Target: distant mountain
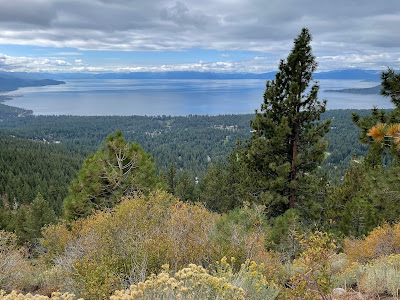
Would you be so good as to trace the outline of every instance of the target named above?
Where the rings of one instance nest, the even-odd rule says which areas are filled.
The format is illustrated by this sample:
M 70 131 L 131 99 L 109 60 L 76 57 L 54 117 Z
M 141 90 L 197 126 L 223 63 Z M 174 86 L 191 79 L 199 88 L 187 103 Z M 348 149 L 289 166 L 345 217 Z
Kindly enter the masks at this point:
M 168 72 L 143 72 L 121 73 L 101 73 L 97 74 L 89 73 L 69 73 L 47 74 L 49 78 L 59 79 L 63 80 L 68 79 L 206 79 L 210 80 L 215 79 L 257 79 L 270 80 L 275 78 L 276 71 L 258 74 L 254 73 L 221 73 L 205 72 L 183 71 L 172 71 Z M 350 69 L 348 70 L 339 70 L 326 72 L 314 73 L 314 79 L 334 79 L 357 80 L 380 81 L 380 71 L 374 70 L 368 70 Z
M 120 73 L 102 73 L 98 74 L 88 73 L 68 73 L 48 74 L 48 77 L 58 79 L 64 80 L 69 79 L 205 79 L 210 80 L 217 79 L 221 80 L 222 79 L 273 79 L 276 73 L 277 72 L 272 72 L 259 74 L 251 73 L 223 73 L 203 72 L 181 71 L 172 71 L 168 72 L 142 72 Z
M 258 74 L 254 73 L 220 73 L 206 72 L 184 71 L 171 71 L 167 72 L 142 72 L 120 73 L 25 73 L 27 72 L 14 73 L 0 72 L 0 76 L 9 75 L 17 77 L 21 79 L 33 80 L 41 80 L 47 78 L 59 80 L 78 79 L 204 79 L 211 80 L 216 79 L 220 80 L 227 79 L 260 79 L 267 80 L 274 79 L 276 71 Z M 314 79 L 341 79 L 371 81 L 380 81 L 380 71 L 374 70 L 346 69 L 348 70 L 338 70 L 326 72 L 314 73 Z
M 324 90 L 324 92 L 337 93 L 341 93 L 360 94 L 380 94 L 380 93 L 382 86 L 380 85 L 378 85 L 373 87 L 367 88 L 357 88 L 339 89 L 338 90 L 332 89 Z
M 59 81 L 51 79 L 35 79 L 35 74 L 32 74 L 32 78 L 28 78 L 28 76 L 24 76 L 24 78 L 14 76 L 14 73 L 0 72 L 0 92 L 6 92 L 16 90 L 19 88 L 24 87 L 43 86 L 50 85 L 54 85 L 65 84 L 65 81 Z M 25 73 L 28 74 L 30 73 Z
M 373 70 L 348 69 L 346 70 L 338 70 L 326 72 L 315 73 L 314 76 L 315 79 L 338 79 L 359 80 L 366 80 L 371 81 L 373 80 L 380 81 L 380 75 L 381 71 Z

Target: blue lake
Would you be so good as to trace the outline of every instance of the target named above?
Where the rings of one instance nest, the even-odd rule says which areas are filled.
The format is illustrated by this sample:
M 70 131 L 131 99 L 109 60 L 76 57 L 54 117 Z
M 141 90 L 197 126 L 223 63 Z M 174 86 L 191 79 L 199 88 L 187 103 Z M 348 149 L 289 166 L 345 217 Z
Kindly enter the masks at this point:
M 35 115 L 159 115 L 184 116 L 191 114 L 207 115 L 252 113 L 259 108 L 262 101 L 265 88 L 265 80 L 242 79 L 230 80 L 169 80 L 159 79 L 135 80 L 127 79 L 105 80 L 97 79 L 93 80 L 68 80 L 65 85 L 23 88 L 7 94 L 20 94 L 24 96 L 10 100 L 6 104 L 32 110 Z M 329 93 L 319 92 L 319 99 L 328 99 L 327 109 L 345 109 L 350 108 L 369 109 L 375 106 L 382 108 L 393 108 L 390 100 L 379 95 L 362 95 L 338 93 Z M 372 87 L 380 82 L 365 82 L 353 80 L 320 80 L 320 91 L 327 89 L 357 88 Z

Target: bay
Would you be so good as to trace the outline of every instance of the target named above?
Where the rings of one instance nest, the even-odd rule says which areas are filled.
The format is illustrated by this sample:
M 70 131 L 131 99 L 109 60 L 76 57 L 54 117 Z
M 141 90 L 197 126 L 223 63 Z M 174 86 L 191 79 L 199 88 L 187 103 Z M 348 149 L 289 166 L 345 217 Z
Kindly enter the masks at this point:
M 32 110 L 35 115 L 80 115 L 84 116 L 103 115 L 160 115 L 185 116 L 190 114 L 203 115 L 236 114 L 253 113 L 255 109 L 259 109 L 265 88 L 265 80 L 244 79 L 226 80 L 179 80 L 157 79 L 134 80 L 130 79 L 118 79 L 108 80 L 97 79 L 93 80 L 68 80 L 64 85 L 22 88 L 9 94 L 20 94 L 24 96 L 8 101 L 8 105 Z M 366 82 L 354 80 L 319 80 L 320 87 L 319 99 L 328 99 L 327 109 L 369 109 L 375 106 L 382 108 L 393 108 L 390 100 L 379 95 L 362 95 L 339 93 L 324 93 L 324 89 L 362 88 L 375 86 L 380 82 Z

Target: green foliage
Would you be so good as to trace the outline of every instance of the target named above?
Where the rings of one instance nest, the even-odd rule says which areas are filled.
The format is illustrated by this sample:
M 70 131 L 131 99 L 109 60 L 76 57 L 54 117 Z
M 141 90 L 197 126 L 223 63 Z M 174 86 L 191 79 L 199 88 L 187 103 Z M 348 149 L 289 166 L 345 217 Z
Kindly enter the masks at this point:
M 397 164 L 393 164 L 389 168 L 379 167 L 371 168 L 366 161 L 359 160 L 354 160 L 351 166 L 348 170 L 343 183 L 332 190 L 326 205 L 325 222 L 326 229 L 338 230 L 343 234 L 347 236 L 354 236 L 359 237 L 367 234 L 375 227 L 385 221 L 392 223 L 397 222 L 400 218 L 400 209 L 398 205 L 400 198 L 400 175 L 399 177 L 400 168 Z
M 68 189 L 68 184 L 76 173 L 82 161 L 82 157 L 70 151 L 62 144 L 48 144 L 41 140 L 32 141 L 4 135 L 0 133 L 0 207 L 7 209 L 12 209 L 21 205 L 27 205 L 33 201 L 39 192 L 49 203 L 59 216 L 61 215 L 62 205 L 62 199 L 67 195 Z
M 380 112 L 375 106 L 372 110 L 371 115 L 362 118 L 357 114 L 353 114 L 352 118 L 354 123 L 361 129 L 360 140 L 361 142 L 370 146 L 368 154 L 366 157 L 366 161 L 372 166 L 378 166 L 382 164 L 382 159 L 388 156 L 389 150 L 392 157 L 396 160 L 400 160 L 400 152 L 396 143 L 386 143 L 382 142 L 384 135 L 383 133 L 381 138 L 376 138 L 375 134 L 371 132 L 374 129 L 379 131 L 377 125 L 382 124 L 382 126 L 400 124 L 400 73 L 395 73 L 390 67 L 387 72 L 382 72 L 381 76 L 382 84 L 381 94 L 385 96 L 390 97 L 392 102 L 396 108 L 388 113 L 382 110 Z
M 4 98 L 7 96 L 0 95 L 0 122 L 3 121 L 11 120 L 15 119 L 19 117 L 32 115 L 33 111 L 31 110 L 27 110 L 20 108 L 9 106 L 2 103 L 5 100 L 10 100 L 10 98 Z
M 296 238 L 296 233 L 304 231 L 303 227 L 300 220 L 300 214 L 298 210 L 294 209 L 289 209 L 282 215 L 278 217 L 274 221 L 274 225 L 271 230 L 270 239 L 271 243 L 270 248 L 274 249 L 280 253 L 282 258 L 286 261 L 292 261 L 297 255 L 299 251 L 299 244 Z
M 221 213 L 226 213 L 242 204 L 236 199 L 239 198 L 235 195 L 234 184 L 235 178 L 238 174 L 234 172 L 235 162 L 227 164 L 220 161 L 216 164 L 211 164 L 200 186 L 200 201 L 204 203 L 208 209 Z M 229 157 L 227 161 L 230 161 Z
M 168 185 L 167 191 L 172 194 L 175 194 L 176 182 L 176 170 L 173 163 L 171 163 L 170 167 L 167 174 L 166 175 L 166 179 L 167 187 Z
M 70 153 L 75 153 L 73 158 L 77 160 L 74 171 L 78 170 L 84 157 L 96 151 L 101 146 L 107 135 L 113 133 L 117 130 L 122 130 L 126 139 L 140 144 L 146 152 L 150 153 L 154 156 L 157 169 L 163 170 L 166 174 L 172 162 L 176 170 L 186 169 L 192 177 L 197 177 L 201 180 L 209 167 L 209 163 L 206 159 L 208 155 L 213 163 L 225 158 L 235 145 L 237 139 L 245 140 L 251 137 L 249 122 L 255 115 L 246 114 L 241 115 L 197 116 L 178 117 L 112 116 L 100 116 L 96 117 L 82 116 L 32 116 L 11 119 L 0 123 L 0 131 L 8 135 L 13 135 L 26 139 L 41 140 L 45 139 L 51 143 L 59 140 L 63 145 L 53 145 L 59 148 L 67 147 Z M 350 163 L 353 153 L 356 157 L 366 154 L 367 146 L 354 142 L 359 135 L 359 129 L 350 119 L 351 113 L 355 112 L 361 116 L 367 115 L 369 110 L 329 110 L 321 115 L 321 121 L 332 120 L 331 129 L 327 134 L 329 155 L 320 166 L 328 172 L 330 181 L 338 182 L 345 173 Z M 62 187 L 64 192 L 61 201 L 67 193 L 72 174 L 69 178 L 57 180 L 56 193 Z M 47 201 L 51 200 L 46 195 L 47 189 L 40 191 Z M 35 198 L 37 190 L 30 196 L 30 202 Z M 17 191 L 16 187 L 12 186 L 9 191 Z M 57 167 L 62 170 L 70 165 Z M 233 131 L 229 126 L 235 126 Z M 229 135 L 228 142 L 224 142 Z M 13 199 L 13 195 L 8 196 Z
M 331 299 L 331 292 L 334 286 L 332 270 L 332 259 L 336 251 L 336 246 L 331 236 L 318 230 L 308 236 L 298 236 L 299 242 L 304 249 L 298 258 L 293 261 L 294 271 L 290 281 L 291 287 L 287 292 L 291 299 Z
M 188 173 L 185 169 L 185 171 L 183 171 L 176 185 L 174 194 L 178 197 L 183 201 L 187 201 L 194 202 L 197 200 L 194 179 L 190 178 Z
M 67 219 L 74 219 L 87 216 L 96 210 L 113 207 L 122 197 L 126 197 L 138 192 L 147 193 L 161 184 L 155 174 L 156 172 L 153 159 L 151 155 L 144 152 L 142 148 L 134 143 L 128 144 L 122 136 L 121 132 L 117 131 L 115 135 L 108 136 L 103 147 L 85 161 L 76 179 L 71 183 L 70 190 L 70 194 L 65 198 L 64 203 L 65 215 Z
M 26 243 L 29 240 L 34 238 L 34 232 L 28 232 L 27 219 L 28 212 L 29 210 L 29 206 L 21 205 L 16 212 L 11 213 L 14 215 L 13 230 L 17 236 L 20 244 Z M 33 229 L 36 224 L 32 224 L 36 222 L 33 218 L 36 216 L 32 212 L 30 215 L 31 219 L 30 220 L 31 225 L 30 229 Z M 40 226 L 39 230 L 39 234 L 35 237 L 39 237 L 40 233 Z M 38 225 L 40 221 L 41 216 L 39 216 Z M 50 223 L 54 222 L 55 218 L 50 222 Z M 41 204 L 37 205 L 38 206 Z
M 319 86 L 315 83 L 307 93 L 306 91 L 317 65 L 311 51 L 311 36 L 307 29 L 303 29 L 300 35 L 295 39 L 293 48 L 286 61 L 280 61 L 279 72 L 275 75 L 275 80 L 267 81 L 264 97 L 260 112 L 256 111 L 255 120 L 251 122 L 253 133 L 251 140 L 246 145 L 246 149 L 238 154 L 246 167 L 247 179 L 246 183 L 248 199 L 253 202 L 266 204 L 270 209 L 270 215 L 274 217 L 281 215 L 289 208 L 301 207 L 301 196 L 303 191 L 311 188 L 307 179 L 323 160 L 327 145 L 323 138 L 329 129 L 330 121 L 319 123 L 321 113 L 325 111 L 326 101 L 320 102 L 317 98 Z
M 217 257 L 228 256 L 228 257 L 235 256 L 237 263 L 243 262 L 247 259 L 251 259 L 260 262 L 264 261 L 269 254 L 266 247 L 270 233 L 270 229 L 265 214 L 265 207 L 258 205 L 249 206 L 247 202 L 242 209 L 235 209 L 224 215 L 219 219 L 212 233 L 211 237 L 215 244 L 215 254 Z
M 390 97 L 393 104 L 398 108 L 400 108 L 400 73 L 395 73 L 393 69 L 389 68 L 386 72 L 382 72 L 381 76 L 382 84 L 381 94 L 385 96 Z
M 40 236 L 41 238 L 41 229 L 45 226 L 56 222 L 56 216 L 54 212 L 47 201 L 43 197 L 39 192 L 34 201 L 30 205 L 28 210 L 26 213 L 26 219 L 24 223 L 24 232 L 19 234 L 21 234 L 20 239 L 25 235 L 26 235 L 27 240 L 31 242 L 31 244 L 35 244 Z M 20 213 L 20 218 L 24 218 L 23 213 Z M 18 221 L 18 213 L 17 215 L 17 223 Z

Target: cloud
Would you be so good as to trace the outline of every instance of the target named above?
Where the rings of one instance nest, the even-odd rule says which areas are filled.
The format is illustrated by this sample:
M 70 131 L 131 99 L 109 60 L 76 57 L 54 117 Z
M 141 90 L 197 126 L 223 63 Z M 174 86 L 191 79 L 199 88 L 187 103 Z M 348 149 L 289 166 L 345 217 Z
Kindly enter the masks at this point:
M 76 52 L 71 51 L 67 52 L 60 52 L 54 53 L 55 55 L 66 56 L 75 56 L 82 55 L 82 53 L 80 52 Z
M 255 57 L 248 60 L 207 62 L 201 61 L 190 63 L 164 64 L 156 64 L 143 66 L 141 65 L 117 66 L 113 65 L 109 66 L 94 66 L 88 65 L 81 59 L 76 59 L 71 63 L 67 61 L 55 58 L 50 59 L 43 57 L 36 58 L 24 57 L 15 57 L 6 55 L 0 53 L 0 70 L 10 71 L 47 72 L 91 72 L 95 73 L 108 72 L 119 72 L 123 73 L 132 72 L 156 72 L 179 71 L 217 72 L 233 73 L 238 72 L 242 72 L 263 73 L 275 69 L 275 59 L 263 58 L 260 63 L 260 57 Z
M 62 71 L 68 69 L 72 64 L 64 60 L 53 58 L 55 59 L 45 58 L 15 57 L 6 55 L 0 53 L 0 70 L 9 71 L 19 71 L 26 72 L 24 71 L 33 72 L 44 72 L 57 71 L 55 70 Z
M 176 51 L 195 48 L 225 51 L 252 51 L 259 52 L 261 58 L 266 54 L 276 59 L 275 68 L 280 58 L 284 58 L 291 49 L 293 40 L 304 26 L 309 27 L 314 39 L 312 44 L 316 55 L 324 58 L 320 63 L 321 69 L 326 69 L 355 64 L 366 66 L 364 59 L 371 58 L 374 63 L 371 67 L 394 63 L 400 54 L 400 6 L 397 0 L 352 0 L 321 1 L 313 0 L 249 0 L 245 1 L 233 0 L 183 0 L 179 1 L 169 0 L 132 1 L 127 0 L 17 0 L 9 1 L 2 0 L 0 15 L 0 44 L 18 44 L 51 47 L 67 47 L 82 50 L 143 51 Z M 383 57 L 375 57 L 377 53 L 386 55 Z

